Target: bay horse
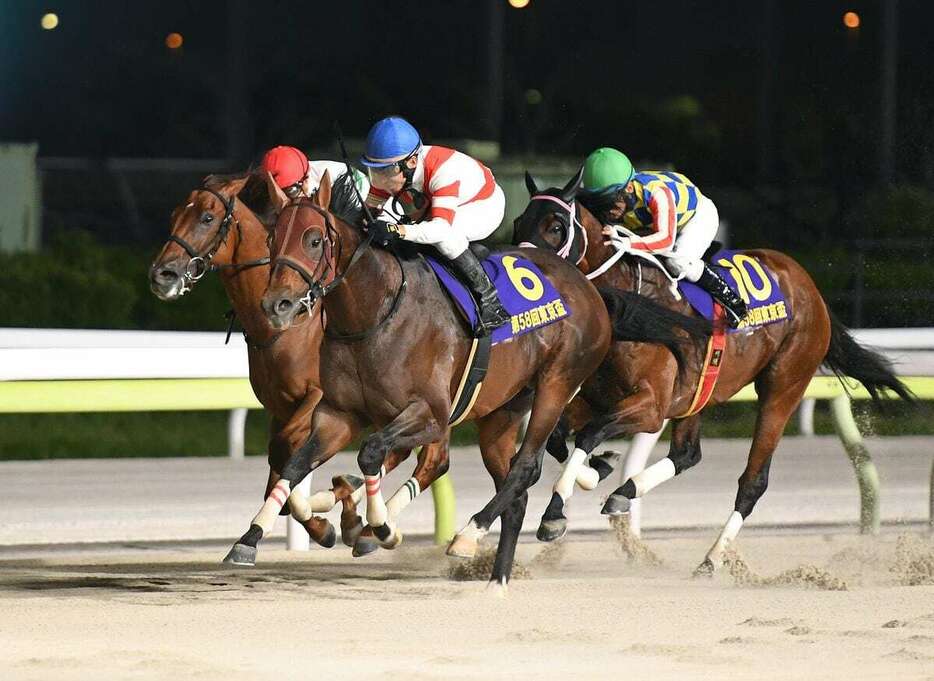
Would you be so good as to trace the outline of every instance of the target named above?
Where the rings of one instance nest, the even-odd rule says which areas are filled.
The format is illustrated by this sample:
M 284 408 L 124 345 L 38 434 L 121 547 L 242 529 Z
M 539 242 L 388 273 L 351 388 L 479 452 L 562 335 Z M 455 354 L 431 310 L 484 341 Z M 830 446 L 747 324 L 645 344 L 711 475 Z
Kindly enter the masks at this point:
M 273 266 L 262 306 L 272 326 L 279 329 L 289 329 L 299 309 L 320 297 L 328 328 L 320 350 L 323 395 L 314 410 L 309 445 L 296 452 L 283 466 L 281 479 L 231 553 L 253 555 L 294 484 L 367 426 L 375 428 L 364 440 L 357 459 L 367 487 L 366 518 L 381 541 L 392 541 L 397 531 L 380 492 L 380 468 L 389 449 L 432 444 L 448 438 L 453 396 L 467 364 L 472 340 L 453 305 L 423 258 L 401 258 L 388 250 L 371 248 L 371 240 L 353 220 L 348 221 L 328 211 L 330 180 L 326 175 L 316 196 L 283 206 L 270 250 Z M 550 252 L 533 251 L 528 254 L 555 287 L 572 313 L 557 322 L 492 347 L 486 381 L 466 416 L 478 422 L 481 453 L 498 491 L 492 502 L 473 518 L 466 542 L 471 552 L 495 519 L 501 516 L 502 530 L 490 583 L 506 588 L 527 500 L 527 488 L 538 479 L 545 442 L 574 393 L 602 360 L 611 341 L 611 323 L 601 296 L 578 270 Z M 531 416 L 521 447 L 515 452 L 517 432 L 531 401 Z M 446 456 L 434 462 L 440 474 L 449 464 Z
M 842 323 L 832 315 L 811 277 L 795 260 L 781 253 L 765 249 L 745 251 L 774 275 L 791 308 L 791 319 L 728 334 L 722 356 L 720 376 L 707 406 L 723 403 L 747 384 L 754 382 L 758 396 L 758 417 L 746 467 L 739 479 L 734 508 L 721 532 L 698 569 L 699 573 L 711 572 L 721 565 L 724 548 L 734 539 L 767 487 L 771 458 L 791 414 L 796 409 L 818 367 L 825 365 L 841 379 L 848 376 L 862 383 L 876 401 L 886 389 L 911 402 L 913 395 L 895 376 L 889 362 L 879 354 L 860 346 Z M 666 418 L 674 418 L 669 455 L 628 480 L 608 497 L 602 512 L 610 516 L 628 512 L 630 501 L 700 462 L 700 412 L 691 413 L 705 353 L 686 352 L 688 370 L 679 374 L 676 357 L 665 347 L 617 341 L 593 379 L 601 388 L 583 391 L 548 444 L 557 456 L 566 456 L 565 438 L 570 431 L 576 431 L 575 452 L 564 465 L 573 468 L 607 438 L 659 431 Z M 559 252 L 597 284 L 641 292 L 665 306 L 686 315 L 696 314 L 686 301 L 677 299 L 661 264 L 646 266 L 632 253 L 620 253 L 603 233 L 603 227 L 577 195 L 583 169 L 562 188 L 539 189 L 529 172 L 525 176 L 531 202 L 514 223 L 514 243 Z M 543 517 L 538 538 L 549 540 L 561 535 L 566 527 L 562 506 L 573 487 L 560 496 L 557 491 Z
M 175 300 L 194 288 L 198 281 L 210 271 L 218 272 L 236 317 L 242 325 L 248 348 L 249 378 L 254 392 L 271 417 L 268 453 L 270 468 L 264 499 L 278 482 L 283 464 L 308 441 L 312 413 L 321 397 L 318 353 L 324 328 L 319 305 L 286 332 L 270 326 L 259 304 L 269 279 L 269 229 L 275 222 L 269 210 L 267 178 L 257 172 L 231 176 L 209 175 L 201 188 L 195 190 L 172 212 L 170 236 L 153 262 L 149 272 L 151 290 L 161 300 Z M 360 556 L 377 548 L 374 541 L 362 535 L 363 525 L 355 507 L 363 492 L 360 481 L 352 476 L 334 476 L 332 490 L 314 494 L 309 502 L 313 512 L 325 512 L 341 502 L 341 539 Z M 336 532 L 328 519 L 311 515 L 298 518 L 315 542 L 327 548 L 334 545 Z M 385 461 L 388 472 L 408 456 L 409 450 L 393 451 Z M 437 452 L 427 452 L 424 456 L 437 456 Z M 434 447 L 447 447 L 445 442 Z

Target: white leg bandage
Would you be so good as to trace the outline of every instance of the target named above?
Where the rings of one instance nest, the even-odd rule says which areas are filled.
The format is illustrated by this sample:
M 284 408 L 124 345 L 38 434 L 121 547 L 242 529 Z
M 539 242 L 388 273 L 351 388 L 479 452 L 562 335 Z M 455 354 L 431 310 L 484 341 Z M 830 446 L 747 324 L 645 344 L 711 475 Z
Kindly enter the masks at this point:
M 300 489 L 297 486 L 296 489 L 292 490 L 289 496 L 288 501 L 292 517 L 299 522 L 304 522 L 311 518 L 313 511 L 308 499 L 305 495 L 301 493 Z
M 421 490 L 418 481 L 412 476 L 403 486 L 398 489 L 386 504 L 387 511 L 389 518 L 393 520 L 397 518 L 401 511 L 418 496 Z
M 588 454 L 581 449 L 576 448 L 568 458 L 560 475 L 556 481 L 553 488 L 565 502 L 568 500 L 573 492 L 575 482 L 578 476 L 578 471 L 583 465 Z M 590 469 L 595 474 L 597 472 Z
M 738 511 L 733 511 L 730 515 L 718 538 L 706 556 L 716 565 L 720 563 L 724 550 L 731 544 L 738 534 L 744 522 L 742 515 Z
M 313 513 L 326 513 L 336 506 L 337 502 L 335 494 L 332 490 L 325 490 L 314 493 L 309 499 L 309 503 Z
M 670 458 L 666 457 L 659 461 L 632 477 L 636 490 L 636 496 L 640 497 L 658 485 L 674 477 L 676 473 L 674 464 Z
M 374 476 L 364 476 L 366 492 L 366 517 L 368 524 L 372 527 L 377 527 L 385 524 L 388 518 L 387 508 L 380 489 L 381 476 L 378 475 Z
M 253 519 L 252 523 L 261 527 L 265 535 L 273 529 L 276 519 L 280 511 L 287 501 L 290 495 L 290 481 L 282 479 L 278 482 L 270 492 L 263 506 L 257 516 Z

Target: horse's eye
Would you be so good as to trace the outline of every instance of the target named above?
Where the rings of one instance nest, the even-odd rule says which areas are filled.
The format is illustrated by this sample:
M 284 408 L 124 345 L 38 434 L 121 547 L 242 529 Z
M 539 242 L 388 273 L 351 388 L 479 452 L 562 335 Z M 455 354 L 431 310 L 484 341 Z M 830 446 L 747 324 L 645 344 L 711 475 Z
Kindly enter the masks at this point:
M 314 249 L 315 248 L 319 247 L 321 244 L 321 240 L 320 238 L 316 238 L 311 241 L 311 245 Z
M 205 212 L 201 217 L 201 222 L 205 224 L 210 224 L 214 219 L 214 215 L 208 212 Z
M 562 228 L 562 227 L 561 223 L 556 222 L 551 225 L 550 231 L 555 234 L 559 234 L 561 232 Z

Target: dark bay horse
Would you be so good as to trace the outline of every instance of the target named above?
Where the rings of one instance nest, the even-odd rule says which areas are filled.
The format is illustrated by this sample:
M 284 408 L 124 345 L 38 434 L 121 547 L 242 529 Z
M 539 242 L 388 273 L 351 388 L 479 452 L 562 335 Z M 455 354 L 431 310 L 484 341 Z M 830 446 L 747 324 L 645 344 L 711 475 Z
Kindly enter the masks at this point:
M 268 450 L 270 469 L 266 490 L 267 496 L 278 481 L 283 464 L 308 441 L 312 413 L 322 395 L 318 358 L 323 329 L 320 305 L 304 316 L 286 332 L 271 327 L 259 304 L 269 278 L 268 224 L 271 228 L 266 179 L 257 173 L 231 177 L 209 176 L 203 187 L 190 193 L 185 204 L 176 207 L 171 219 L 171 234 L 150 268 L 150 286 L 159 299 L 174 300 L 193 288 L 203 275 L 212 269 L 218 273 L 247 339 L 250 383 L 257 397 L 271 416 Z M 332 491 L 315 493 L 310 500 L 311 511 L 324 512 L 341 502 L 341 539 L 362 554 L 374 548 L 371 541 L 355 547 L 363 527 L 355 507 L 364 490 L 351 476 L 335 476 Z M 299 519 L 317 544 L 333 546 L 336 532 L 327 519 L 310 515 Z M 385 465 L 389 471 L 409 455 L 409 450 L 391 452 Z M 424 456 L 437 456 L 432 451 Z
M 759 400 L 759 411 L 747 465 L 739 479 L 733 513 L 698 570 L 714 571 L 721 564 L 724 547 L 733 540 L 768 485 L 769 462 L 790 416 L 797 407 L 816 370 L 823 364 L 839 377 L 848 376 L 862 383 L 876 400 L 887 389 L 910 402 L 912 393 L 895 377 L 886 358 L 857 344 L 845 327 L 833 317 L 809 274 L 790 257 L 771 250 L 744 251 L 759 260 L 775 277 L 793 310 L 790 319 L 727 335 L 720 376 L 708 405 L 723 403 L 747 384 L 754 381 Z M 549 443 L 549 449 L 566 450 L 565 438 L 569 430 L 576 431 L 575 452 L 565 466 L 577 465 L 607 438 L 660 430 L 665 418 L 674 418 L 669 456 L 628 480 L 609 497 L 602 511 L 610 516 L 627 512 L 631 500 L 700 462 L 700 412 L 689 415 L 704 357 L 695 350 L 685 352 L 687 370 L 679 373 L 676 358 L 667 348 L 627 342 L 616 342 L 593 380 L 600 387 L 582 390 L 583 399 L 576 399 L 559 429 Z M 620 254 L 602 233 L 603 227 L 576 196 L 582 173 L 578 173 L 565 187 L 540 191 L 529 173 L 525 175 L 531 202 L 515 222 L 514 242 L 562 253 L 598 284 L 639 292 L 684 315 L 695 314 L 687 302 L 675 298 L 670 281 L 661 270 L 628 253 Z M 546 540 L 560 535 L 566 525 L 562 510 L 566 496 L 556 494 L 544 516 L 539 536 Z
M 328 329 L 320 350 L 323 396 L 314 411 L 309 446 L 299 450 L 283 466 L 281 480 L 232 552 L 255 555 L 256 547 L 288 495 L 290 487 L 369 425 L 375 429 L 364 441 L 357 458 L 367 485 L 367 520 L 381 540 L 391 539 L 396 532 L 379 488 L 379 471 L 388 450 L 436 443 L 447 439 L 453 399 L 473 344 L 457 312 L 422 258 L 399 258 L 386 250 L 373 248 L 361 229 L 328 212 L 330 180 L 324 179 L 316 197 L 287 205 L 279 217 L 271 250 L 274 266 L 262 306 L 273 326 L 286 330 L 303 304 L 320 296 Z M 611 323 L 601 296 L 577 269 L 556 256 L 541 250 L 525 252 L 551 281 L 573 313 L 557 322 L 493 347 L 486 381 L 467 417 L 478 421 L 482 456 L 499 492 L 452 544 L 453 553 L 470 555 L 497 516 L 502 518 L 502 529 L 491 581 L 505 588 L 510 572 L 527 500 L 527 488 L 538 479 L 546 440 L 577 389 L 602 360 L 611 341 Z M 522 445 L 516 454 L 516 434 L 531 401 L 531 416 Z M 435 462 L 440 473 L 449 465 L 446 457 Z

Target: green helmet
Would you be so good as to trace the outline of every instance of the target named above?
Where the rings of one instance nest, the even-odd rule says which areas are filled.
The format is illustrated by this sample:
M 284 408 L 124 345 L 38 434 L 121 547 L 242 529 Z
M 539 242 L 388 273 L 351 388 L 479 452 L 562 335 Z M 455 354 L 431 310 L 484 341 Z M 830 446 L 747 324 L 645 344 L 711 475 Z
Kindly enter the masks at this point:
M 584 163 L 583 188 L 588 191 L 599 191 L 615 185 L 624 185 L 629 183 L 635 173 L 632 163 L 625 154 L 613 148 L 604 147 L 596 150 L 589 155 Z

